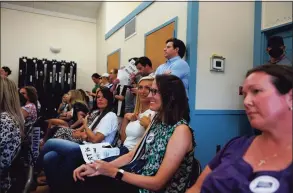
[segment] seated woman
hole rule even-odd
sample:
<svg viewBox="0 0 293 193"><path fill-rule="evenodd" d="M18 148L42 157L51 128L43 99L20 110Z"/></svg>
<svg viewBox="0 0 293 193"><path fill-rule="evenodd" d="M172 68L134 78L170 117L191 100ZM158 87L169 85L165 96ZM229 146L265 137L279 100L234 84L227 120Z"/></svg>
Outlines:
<svg viewBox="0 0 293 193"><path fill-rule="evenodd" d="M24 119L21 110L19 97L17 89L15 83L9 79L0 77L0 175L1 182L0 185L0 192L6 193L10 189L11 185L11 181L9 173L9 168L14 157L21 143L21 135L23 135L24 127Z"/></svg>
<svg viewBox="0 0 293 193"><path fill-rule="evenodd" d="M292 93L293 71L292 66L274 65L267 65L259 66L247 72L243 86L244 102L245 109L252 128L258 129L263 132L259 136L245 137L237 137L228 142L225 146L206 167L194 185L189 189L188 193L209 193L213 192L222 193L272 192L279 193L287 193L292 192L293 188L292 181L293 177L292 168L293 170L292 157Z"/></svg>
<svg viewBox="0 0 293 193"><path fill-rule="evenodd" d="M62 139L50 139L44 146L43 150L41 152L40 158L41 160L43 155L43 159L44 167L47 180L50 185L56 183L58 188L64 183L64 179L70 179L72 182L72 177L71 179L73 169L77 167L79 163L83 163L83 160L80 149L79 144L74 142ZM91 123L85 119L82 127L75 132L71 132L74 137L78 139L82 138L88 142L93 143L99 143L106 142L111 144L113 142L117 129L118 122L116 114L111 111L113 107L113 96L108 88L102 88L97 94L97 103L99 114L94 119ZM63 176L67 176L67 178L63 178ZM43 165L40 162L39 165Z"/></svg>
<svg viewBox="0 0 293 193"><path fill-rule="evenodd" d="M75 185L75 189L79 192L101 192L105 193L114 192L120 193L121 191L129 193L136 192L185 192L189 179L189 175L191 171L194 152L194 144L192 131L188 124L190 122L188 101L183 83L179 78L173 75L157 75L152 85L149 96L150 102L150 109L157 112L153 122L149 129L144 136L141 142L135 149L111 162L97 161L91 164L83 164L74 171L73 176L75 181L83 180Z"/></svg>
<svg viewBox="0 0 293 193"><path fill-rule="evenodd" d="M155 114L155 112L149 109L150 101L148 97L152 83L155 78L147 76L139 80L138 86L138 94L136 100L136 107L134 113L130 113L126 114L124 120L123 118L122 125L120 131L120 139L122 144L120 148L120 152L119 156L115 156L104 159L106 161L112 161L120 156L125 154L134 149L141 139L146 130L149 125Z"/></svg>
<svg viewBox="0 0 293 193"><path fill-rule="evenodd" d="M37 103L38 97L35 88L30 87L32 86L27 86L20 89L20 92L26 100L25 105L21 107L21 111L25 119L25 132L34 124L37 118Z"/></svg>
<svg viewBox="0 0 293 193"><path fill-rule="evenodd" d="M82 124L83 124L80 128L76 129L66 128L61 128L55 133L54 137L64 139L75 142L80 144L84 141L95 143L95 138L92 136L97 132L99 132L97 128L104 127L102 122L108 121L108 116L111 122L112 120L113 124L111 128L106 128L104 129L111 131L109 130L113 129L117 132L117 124L116 126L117 119L116 121L117 117L113 112L111 112L113 108L113 96L109 90L108 88L104 88L100 90L99 90L97 94L97 104L95 109L93 109L89 116L85 119L82 119ZM105 103L106 100L107 106L103 106L103 101ZM100 99L102 99L107 99L104 101ZM114 140L108 140L112 142ZM97 138L96 140L100 142ZM103 118L103 121L100 120ZM115 119L114 122L112 119ZM107 101L111 101L111 103L109 102ZM98 103L99 101L100 103L99 105Z"/></svg>
<svg viewBox="0 0 293 193"><path fill-rule="evenodd" d="M48 121L48 125L45 136L44 137L42 142L41 140L41 145L43 145L53 134L59 127L64 127L77 128L80 124L81 126L81 122L80 120L85 117L85 116L88 112L88 108L81 92L77 90L70 90L68 93L68 100L70 111L66 112L66 115L64 116L59 117L59 119L49 119ZM60 126L58 127L56 129L56 126Z"/></svg>
<svg viewBox="0 0 293 193"><path fill-rule="evenodd" d="M68 101L69 96L66 92L66 94L64 94L62 98L62 102L61 102L57 111L59 117L60 116L65 115L65 114L68 110L69 106Z"/></svg>

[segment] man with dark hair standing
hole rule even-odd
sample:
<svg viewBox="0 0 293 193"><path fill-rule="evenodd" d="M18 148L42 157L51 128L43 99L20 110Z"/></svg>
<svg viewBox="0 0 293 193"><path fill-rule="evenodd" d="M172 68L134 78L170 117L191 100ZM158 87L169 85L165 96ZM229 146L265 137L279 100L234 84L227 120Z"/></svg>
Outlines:
<svg viewBox="0 0 293 193"><path fill-rule="evenodd" d="M138 59L135 64L136 67L139 72L139 73L142 77L150 75L154 75L152 67L152 63L150 59L147 57L144 56L139 58Z"/></svg>
<svg viewBox="0 0 293 193"><path fill-rule="evenodd" d="M9 67L3 66L4 67L0 68L0 75L3 77L8 77L11 73L11 71Z"/></svg>
<svg viewBox="0 0 293 193"><path fill-rule="evenodd" d="M186 50L185 44L180 40L175 38L171 38L166 41L166 46L164 49L164 55L167 60L165 64L161 64L157 69L155 73L155 75L164 74L172 74L180 78L184 84L186 91L187 94L188 92L188 81L190 74L190 70L189 66L186 61L185 62L182 58L184 57Z"/></svg>
<svg viewBox="0 0 293 193"><path fill-rule="evenodd" d="M125 114L128 113L133 113L135 106L135 94L130 90L132 89L127 89L125 95ZM135 76L131 77L131 85L134 84L136 84L139 78L140 77L133 75ZM136 57L132 57L134 58L131 58L127 61L130 62L132 60L136 61L135 62L139 59Z"/></svg>
<svg viewBox="0 0 293 193"><path fill-rule="evenodd" d="M267 47L267 51L270 56L270 57L269 63L272 64L291 65L292 65L291 61L285 56L285 48L286 48L284 44L283 38L280 36L273 36L269 38Z"/></svg>

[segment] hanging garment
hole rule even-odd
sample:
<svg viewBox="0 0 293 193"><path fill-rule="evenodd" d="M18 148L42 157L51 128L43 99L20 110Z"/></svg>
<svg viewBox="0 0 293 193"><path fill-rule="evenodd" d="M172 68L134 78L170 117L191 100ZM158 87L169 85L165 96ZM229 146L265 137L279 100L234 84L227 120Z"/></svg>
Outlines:
<svg viewBox="0 0 293 193"><path fill-rule="evenodd" d="M18 84L18 88L20 88L24 87L26 83L25 82L26 70L27 62L26 64L27 60L27 57L23 57L19 59L19 69Z"/></svg>

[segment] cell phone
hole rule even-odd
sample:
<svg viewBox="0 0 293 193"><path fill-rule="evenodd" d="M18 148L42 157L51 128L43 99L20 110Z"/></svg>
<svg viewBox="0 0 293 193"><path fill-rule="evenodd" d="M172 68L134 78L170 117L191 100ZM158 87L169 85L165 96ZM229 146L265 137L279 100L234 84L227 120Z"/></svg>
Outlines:
<svg viewBox="0 0 293 193"><path fill-rule="evenodd" d="M110 145L105 145L107 146L102 146L102 148L112 148L112 146Z"/></svg>
<svg viewBox="0 0 293 193"><path fill-rule="evenodd" d="M125 85L125 87L130 89L135 88L131 85Z"/></svg>

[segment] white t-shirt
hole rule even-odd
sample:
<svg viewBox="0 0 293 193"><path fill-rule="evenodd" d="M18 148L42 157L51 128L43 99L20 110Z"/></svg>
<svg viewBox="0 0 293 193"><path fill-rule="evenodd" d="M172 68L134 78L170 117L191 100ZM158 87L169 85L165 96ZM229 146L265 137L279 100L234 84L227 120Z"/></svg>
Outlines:
<svg viewBox="0 0 293 193"><path fill-rule="evenodd" d="M111 112L108 112L100 121L99 123L93 131L96 134L98 132L104 135L105 137L103 141L100 143L106 143L106 142L111 144L113 141L117 131L118 123L118 119L115 113ZM95 122L94 120L93 122Z"/></svg>
<svg viewBox="0 0 293 193"><path fill-rule="evenodd" d="M145 128L144 127L140 125L140 121L138 120L130 122L129 122L125 130L126 136L126 138L123 145L128 148L129 151L131 151L137 144L145 132ZM151 120L152 120L155 114L155 112L149 109L143 113L139 114L139 118L141 118L144 116L149 116L150 113L151 115Z"/></svg>

